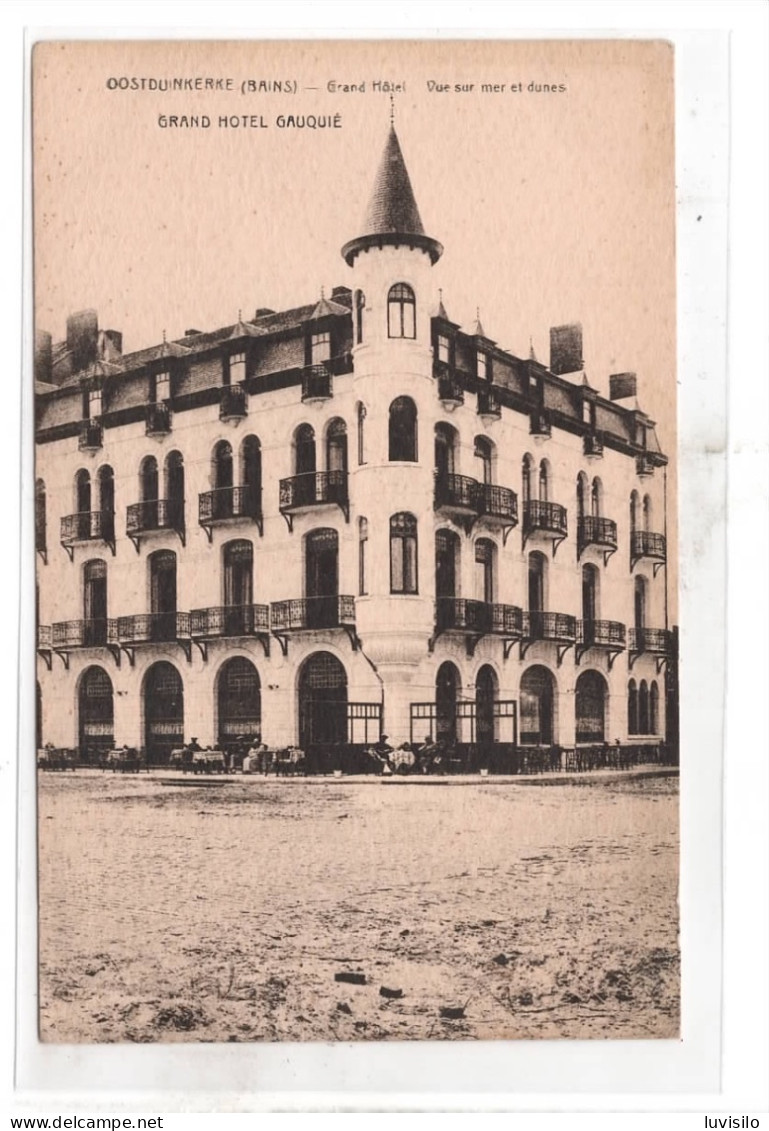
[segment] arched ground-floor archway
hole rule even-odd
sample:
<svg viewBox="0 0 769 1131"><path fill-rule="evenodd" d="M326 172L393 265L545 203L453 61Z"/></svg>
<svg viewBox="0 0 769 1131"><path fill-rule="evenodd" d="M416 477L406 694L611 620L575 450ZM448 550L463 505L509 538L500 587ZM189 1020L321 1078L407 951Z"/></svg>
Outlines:
<svg viewBox="0 0 769 1131"><path fill-rule="evenodd" d="M78 690L78 741L81 758L87 761L98 759L99 754L114 747L114 712L113 689L110 677L101 667L91 666L83 673Z"/></svg>
<svg viewBox="0 0 769 1131"><path fill-rule="evenodd" d="M436 677L436 689L435 693L436 711L436 739L440 742L457 743L457 707L461 679L459 671L453 663L446 661L439 668Z"/></svg>
<svg viewBox="0 0 769 1131"><path fill-rule="evenodd" d="M171 750L184 744L184 696L182 679L175 667L167 661L158 661L148 669L143 682L144 735L147 760L149 764L167 764Z"/></svg>
<svg viewBox="0 0 769 1131"><path fill-rule="evenodd" d="M603 676L597 671L589 670L581 673L576 682L575 697L575 734L577 743L602 743L606 740L607 726L607 685Z"/></svg>
<svg viewBox="0 0 769 1131"><path fill-rule="evenodd" d="M498 697L498 684L496 674L489 665L483 665L476 676L475 691L476 742L481 749L487 748L498 740L497 727L497 720L495 716L495 702Z"/></svg>
<svg viewBox="0 0 769 1131"><path fill-rule="evenodd" d="M346 671L341 662L329 652L316 652L307 659L301 669L298 685L299 727L299 744L304 751L317 746L341 745L347 742L347 710L348 696Z"/></svg>
<svg viewBox="0 0 769 1131"><path fill-rule="evenodd" d="M261 737L261 683L256 667L246 657L233 657L223 665L218 675L217 698L217 730L219 747L225 748L232 746L236 739L243 737Z"/></svg>
<svg viewBox="0 0 769 1131"><path fill-rule="evenodd" d="M553 675L548 669L540 665L535 665L527 670L522 676L520 686L520 741L522 745L551 745L555 742L556 700L557 692Z"/></svg>

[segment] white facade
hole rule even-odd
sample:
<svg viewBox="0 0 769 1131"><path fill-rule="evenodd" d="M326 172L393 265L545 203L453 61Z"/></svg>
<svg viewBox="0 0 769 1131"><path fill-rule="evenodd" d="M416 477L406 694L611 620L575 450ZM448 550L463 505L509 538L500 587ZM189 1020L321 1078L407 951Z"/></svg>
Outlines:
<svg viewBox="0 0 769 1131"><path fill-rule="evenodd" d="M159 660L172 664L184 689L181 729L167 726L168 743L195 736L203 746L233 735L237 720L224 729L218 684L224 663L240 656L255 666L260 693L242 716L269 746L306 745L311 735L301 685L306 660L321 651L335 656L344 669L347 704L371 705L369 729L349 717L342 736L338 703L320 740L374 740L382 729L391 745L422 740L429 729L461 743L513 741L572 747L577 742L660 742L665 734L665 457L657 451L651 422L637 411L599 397L583 384L581 370L561 377L532 361L509 357L480 332L466 334L436 313L440 247L411 223L407 230L377 230L346 246L346 284L328 300L281 315L257 312L253 321L125 357L98 346L83 372L73 371L65 347L54 347L50 367L39 374L37 482L45 486L38 527L40 740L69 748L106 741L143 748L151 742L146 685L148 673ZM175 610L191 612L250 604L271 609L213 633L176 621L178 640L142 640L137 624L126 619L156 612L163 582L153 581L151 555L162 550L176 554ZM166 471L169 453L180 453L184 479L184 532L167 529L150 504L136 545L127 534L127 507L169 498ZM245 516L214 453L227 442L233 455L232 487L244 486L243 440L256 436L261 454L260 517ZM305 487L293 498L301 504L281 514L281 481L298 475L297 429L308 424L315 431L315 469L320 474L310 502ZM416 459L392 459L390 409L398 398L409 397L416 409ZM112 731L108 717L85 724L84 674L96 665L108 675L112 688ZM253 582L234 596L224 548L235 540L251 542ZM107 545L97 521L74 522L77 537L59 545L62 519L86 511L99 515L114 496L114 545ZM416 527L416 572L401 563L402 544L391 550L391 520L394 515L413 515ZM565 507L567 535L528 528L538 501ZM601 544L581 545L577 480L582 476L584 519L603 518ZM504 495L501 515L486 514L484 479L517 495L517 522ZM243 409L221 420L219 400L228 381L248 390ZM170 431L147 435L147 416L153 402L170 404ZM200 496L219 489L221 516L205 527L199 523ZM329 534L308 566L308 534L335 531L339 550L335 578ZM351 597L353 604L304 606L288 614L276 602ZM82 451L84 413L95 417L102 446ZM312 388L329 333L330 389ZM403 199L402 181L391 189L395 210L419 221L413 199ZM454 430L453 453L436 456L436 428ZM583 692L578 723L577 680L593 671L592 692ZM454 379L462 394L440 399L442 377ZM106 618L108 627L89 636L82 622ZM392 304L393 288L408 287L415 299ZM447 661L456 666L457 687L438 672ZM89 472L92 498L83 508L82 472ZM154 495L146 458L154 457L159 473ZM598 728L595 688L604 688ZM328 493L350 504L314 502ZM528 506L523 462L531 464ZM485 395L500 404L481 415ZM339 425L346 427L346 475ZM489 709L487 687L504 710Z"/></svg>

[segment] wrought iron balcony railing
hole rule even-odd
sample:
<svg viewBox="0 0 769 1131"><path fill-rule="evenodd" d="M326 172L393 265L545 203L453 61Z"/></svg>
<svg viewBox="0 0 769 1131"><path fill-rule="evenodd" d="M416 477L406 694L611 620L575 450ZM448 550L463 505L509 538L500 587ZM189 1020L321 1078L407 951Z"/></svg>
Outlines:
<svg viewBox="0 0 769 1131"><path fill-rule="evenodd" d="M664 535L647 531L632 531L631 536L631 559L634 563L642 558L649 558L661 563L666 562L666 539Z"/></svg>
<svg viewBox="0 0 769 1131"><path fill-rule="evenodd" d="M222 421L236 420L244 418L247 414L247 395L245 390L240 384L222 386L219 416Z"/></svg>
<svg viewBox="0 0 769 1131"><path fill-rule="evenodd" d="M161 530L184 531L184 500L161 500L147 500L129 505L127 509L126 531L128 536Z"/></svg>
<svg viewBox="0 0 769 1131"><path fill-rule="evenodd" d="M497 419L501 417L501 407L497 393L491 386L480 386L477 391L477 411L478 415L492 419Z"/></svg>
<svg viewBox="0 0 769 1131"><path fill-rule="evenodd" d="M577 631L576 618L568 614L537 611L529 611L522 614L522 625L523 637L529 641L548 641L572 644L576 642Z"/></svg>
<svg viewBox="0 0 769 1131"><path fill-rule="evenodd" d="M436 626L437 633L456 630L483 635L491 631L493 605L481 601L450 597L437 597L435 606Z"/></svg>
<svg viewBox="0 0 769 1131"><path fill-rule="evenodd" d="M665 656L670 652L670 634L668 630L651 628L630 628L629 633L629 643L630 651L637 654L646 653Z"/></svg>
<svg viewBox="0 0 769 1131"><path fill-rule="evenodd" d="M577 621L577 643L585 648L594 647L616 647L624 650L626 642L626 628L624 623L606 620L581 620Z"/></svg>
<svg viewBox="0 0 769 1131"><path fill-rule="evenodd" d="M337 595L288 600L272 603L270 609L270 621L273 632L292 632L351 626L355 626L355 602L353 596L341 596Z"/></svg>
<svg viewBox="0 0 769 1131"><path fill-rule="evenodd" d="M114 511L86 511L62 517L60 529L60 541L72 560L74 544L91 541L102 541L110 546L114 555L115 544Z"/></svg>
<svg viewBox="0 0 769 1131"><path fill-rule="evenodd" d="M84 451L95 451L101 449L103 445L103 427L100 421L96 420L83 420L80 424L78 443L79 450Z"/></svg>
<svg viewBox="0 0 769 1131"><path fill-rule="evenodd" d="M146 433L149 436L160 436L165 435L171 432L171 418L172 416L170 406L165 402L147 404L145 421Z"/></svg>
<svg viewBox="0 0 769 1131"><path fill-rule="evenodd" d="M331 373L325 364L314 364L304 368L302 372L302 402L308 402L321 401L331 398L333 394L333 385Z"/></svg>
<svg viewBox="0 0 769 1131"><path fill-rule="evenodd" d="M530 500L524 503L523 520L524 547L529 537L536 533L543 533L553 537L554 547L554 554L558 544L566 538L568 533L567 511L564 507L556 503L534 500Z"/></svg>
<svg viewBox="0 0 769 1131"><path fill-rule="evenodd" d="M478 516L486 516L507 519L513 524L517 522L517 496L513 490L493 484L485 484L467 476L449 474L436 476L434 503L436 509L445 509L469 512Z"/></svg>
<svg viewBox="0 0 769 1131"><path fill-rule="evenodd" d="M225 523L232 520L249 519L261 524L262 519L261 486L231 486L219 488L199 494L199 524L206 528L221 523Z"/></svg>
<svg viewBox="0 0 769 1131"><path fill-rule="evenodd" d="M52 626L41 624L37 626L37 648L39 651L50 650L52 646Z"/></svg>
<svg viewBox="0 0 769 1131"><path fill-rule="evenodd" d="M54 649L66 649L96 647L118 644L117 620L110 618L87 619L59 622L52 624L52 645Z"/></svg>
<svg viewBox="0 0 769 1131"><path fill-rule="evenodd" d="M190 615L186 612L163 612L118 617L118 638L121 644L135 645L177 641L190 638Z"/></svg>
<svg viewBox="0 0 769 1131"><path fill-rule="evenodd" d="M280 480L279 489L279 509L286 519L289 526L289 530L293 530L292 517L293 512L306 508L327 505L338 505L349 521L348 473L344 471L326 471L305 473Z"/></svg>
<svg viewBox="0 0 769 1131"><path fill-rule="evenodd" d="M578 558L588 546L597 546L603 551L605 564L608 559L617 549L617 527L614 521L600 516L586 515L578 519L577 544Z"/></svg>
<svg viewBox="0 0 769 1131"><path fill-rule="evenodd" d="M248 636L269 632L269 607L265 605L241 605L237 606L210 607L192 610L190 614L190 636L211 639L216 638Z"/></svg>

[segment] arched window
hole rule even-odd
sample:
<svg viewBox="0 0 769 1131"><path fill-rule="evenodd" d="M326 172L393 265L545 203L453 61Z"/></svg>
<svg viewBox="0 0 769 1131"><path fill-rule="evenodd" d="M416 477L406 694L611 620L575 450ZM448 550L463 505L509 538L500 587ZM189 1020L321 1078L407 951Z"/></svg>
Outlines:
<svg viewBox="0 0 769 1131"><path fill-rule="evenodd" d="M159 550L149 556L150 602L151 619L150 626L150 634L153 641L173 641L177 639L177 562L175 552L167 550Z"/></svg>
<svg viewBox="0 0 769 1131"><path fill-rule="evenodd" d="M596 518L600 517L602 512L602 503L603 491L600 479L597 477L593 479L591 490L591 515Z"/></svg>
<svg viewBox="0 0 769 1131"><path fill-rule="evenodd" d="M368 519L360 516L358 524L358 556L359 578L359 595L367 595L366 555L368 538Z"/></svg>
<svg viewBox="0 0 769 1131"><path fill-rule="evenodd" d="M417 410L414 401L408 397L399 397L391 403L389 411L389 452L388 457L390 461L416 462L417 458Z"/></svg>
<svg viewBox="0 0 769 1131"><path fill-rule="evenodd" d="M157 459L153 456L146 456L140 466L140 490L141 502L146 503L157 502L159 495L159 484Z"/></svg>
<svg viewBox="0 0 769 1131"><path fill-rule="evenodd" d="M301 670L298 689L299 713L299 745L307 753L312 753L312 747L344 744L348 739L347 704L348 697L346 672L341 662L329 652L318 652L309 657Z"/></svg>
<svg viewBox="0 0 769 1131"><path fill-rule="evenodd" d="M577 482L577 511L578 519L581 520L586 516L587 509L588 481L584 471L578 475Z"/></svg>
<svg viewBox="0 0 769 1131"><path fill-rule="evenodd" d="M493 604L496 598L496 584L495 569L496 547L490 539L477 539L475 546L475 560L477 568L477 587L478 599L487 604Z"/></svg>
<svg viewBox="0 0 769 1131"><path fill-rule="evenodd" d="M102 560L98 559L86 562L83 571L83 605L84 625L83 644L97 646L107 643L107 564Z"/></svg>
<svg viewBox="0 0 769 1131"><path fill-rule="evenodd" d="M240 477L242 498L239 513L253 517L261 514L262 476L262 458L260 441L256 436L248 435L243 440L240 450Z"/></svg>
<svg viewBox="0 0 769 1131"><path fill-rule="evenodd" d="M457 740L457 707L461 679L459 672L453 663L446 661L439 667L436 677L436 741L454 744Z"/></svg>
<svg viewBox="0 0 769 1131"><path fill-rule="evenodd" d="M540 464L539 475L539 500L546 503L549 499L550 475L550 468L547 460L543 459Z"/></svg>
<svg viewBox="0 0 769 1131"><path fill-rule="evenodd" d="M408 285L401 282L391 287L388 294L388 337L414 339L416 335L415 300L414 290Z"/></svg>
<svg viewBox="0 0 769 1131"><path fill-rule="evenodd" d="M635 533L639 528L640 504L640 499L637 491L634 490L631 494L630 499L630 522L631 534Z"/></svg>
<svg viewBox="0 0 769 1131"><path fill-rule="evenodd" d="M35 486L35 548L38 553L45 554L47 549L47 503L45 483L42 479L37 479Z"/></svg>
<svg viewBox="0 0 769 1131"><path fill-rule="evenodd" d="M101 667L93 666L85 670L80 682L78 694L78 729L80 754L86 760L95 759L100 754L114 747L114 712L112 683L108 674Z"/></svg>
<svg viewBox="0 0 769 1131"><path fill-rule="evenodd" d="M179 451L172 451L167 456L165 462L165 488L167 511L167 525L173 529L184 531L185 479L183 456Z"/></svg>
<svg viewBox="0 0 769 1131"><path fill-rule="evenodd" d="M224 628L226 636L237 636L248 635L254 631L253 592L253 547L251 542L246 540L235 540L225 544L223 549L224 617Z"/></svg>
<svg viewBox="0 0 769 1131"><path fill-rule="evenodd" d="M366 407L359 401L357 407L357 458L359 466L365 464L364 424L366 416Z"/></svg>
<svg viewBox="0 0 769 1131"><path fill-rule="evenodd" d="M495 705L498 687L496 673L489 665L483 665L477 674L475 687L476 741L480 748L489 746L498 740L495 713Z"/></svg>
<svg viewBox="0 0 769 1131"><path fill-rule="evenodd" d="M296 430L294 436L294 451L295 475L314 473L316 469L315 435L312 427L307 424L302 424Z"/></svg>
<svg viewBox="0 0 769 1131"><path fill-rule="evenodd" d="M451 426L441 422L435 426L435 470L439 480L455 473L455 457L457 441L457 431Z"/></svg>
<svg viewBox="0 0 769 1131"><path fill-rule="evenodd" d="M483 484L488 485L493 484L493 444L488 438L481 436L475 438L474 449L475 458L479 461L479 468L480 472L479 479Z"/></svg>
<svg viewBox="0 0 769 1131"><path fill-rule="evenodd" d="M531 502L534 497L534 462L533 458L530 454L526 454L523 459L522 464L522 498L525 505Z"/></svg>
<svg viewBox="0 0 769 1131"><path fill-rule="evenodd" d="M650 734L650 715L649 690L646 681L642 680L639 687L638 716L638 721L639 733L645 735Z"/></svg>
<svg viewBox="0 0 769 1131"><path fill-rule="evenodd" d="M362 291L356 289L354 298L356 333L356 344L360 344L363 340L363 316L365 305L365 296Z"/></svg>
<svg viewBox="0 0 769 1131"><path fill-rule="evenodd" d="M636 735L639 733L638 691L635 680L631 679L628 684L628 735Z"/></svg>
<svg viewBox="0 0 769 1131"><path fill-rule="evenodd" d="M336 626L339 622L339 537L336 530L329 528L319 528L308 532L304 540L306 616L307 628L326 628Z"/></svg>
<svg viewBox="0 0 769 1131"><path fill-rule="evenodd" d="M89 471L82 469L76 473L75 480L75 488L76 510L78 514L83 514L90 513L91 509L91 481Z"/></svg>
<svg viewBox="0 0 769 1131"><path fill-rule="evenodd" d="M436 598L439 603L439 614L441 600L445 598L453 599L458 596L460 565L460 542L459 537L455 532L445 529L441 529L436 532L435 539L435 582Z"/></svg>
<svg viewBox="0 0 769 1131"><path fill-rule="evenodd" d="M582 620L590 625L600 619L599 612L599 592L600 574L596 567L590 563L582 567Z"/></svg>
<svg viewBox="0 0 769 1131"><path fill-rule="evenodd" d="M327 471L332 472L347 473L347 438L345 421L336 417L329 423L326 434Z"/></svg>
<svg viewBox="0 0 769 1131"><path fill-rule="evenodd" d="M659 689L656 681L652 681L650 688L649 706L650 714L650 725L649 729L651 734L657 735L660 733L659 706Z"/></svg>
<svg viewBox="0 0 769 1131"><path fill-rule="evenodd" d="M213 452L212 469L213 486L215 490L227 490L232 488L234 482L233 455L231 444L225 440L221 440L216 444Z"/></svg>
<svg viewBox="0 0 769 1131"><path fill-rule="evenodd" d="M148 763L158 765L167 764L172 750L184 744L184 696L182 679L175 667L167 661L158 661L149 668L145 676L143 686L143 700L145 727L145 745Z"/></svg>
<svg viewBox="0 0 769 1131"><path fill-rule="evenodd" d="M550 671L541 665L535 665L523 674L520 685L520 741L522 745L553 745L555 732L555 692L554 679Z"/></svg>
<svg viewBox="0 0 769 1131"><path fill-rule="evenodd" d="M648 494L643 497L643 518L644 530L649 533L652 529L652 503L651 498Z"/></svg>
<svg viewBox="0 0 769 1131"><path fill-rule="evenodd" d="M605 742L606 726L606 702L607 690L606 683L602 675L595 671L585 671L578 677L575 690L576 736L577 743L601 743Z"/></svg>
<svg viewBox="0 0 769 1131"><path fill-rule="evenodd" d="M541 614L546 609L546 598L547 560L541 552L535 551L529 554L528 565L528 607L531 614Z"/></svg>
<svg viewBox="0 0 769 1131"><path fill-rule="evenodd" d="M634 617L636 630L642 630L646 627L647 611L647 585L646 578L641 576L636 576L634 586Z"/></svg>
<svg viewBox="0 0 769 1131"><path fill-rule="evenodd" d="M402 512L392 516L390 520L390 572L391 594L414 594L418 592L417 563L417 521L413 514Z"/></svg>
<svg viewBox="0 0 769 1131"><path fill-rule="evenodd" d="M258 673L253 663L243 657L235 657L225 663L219 673L217 693L218 743L221 748L236 744L238 739L249 737L261 738L261 687Z"/></svg>

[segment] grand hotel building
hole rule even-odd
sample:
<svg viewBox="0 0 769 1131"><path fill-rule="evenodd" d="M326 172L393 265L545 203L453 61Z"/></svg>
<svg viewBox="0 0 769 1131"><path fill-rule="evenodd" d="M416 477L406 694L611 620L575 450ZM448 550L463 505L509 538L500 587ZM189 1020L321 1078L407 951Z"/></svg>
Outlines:
<svg viewBox="0 0 769 1131"><path fill-rule="evenodd" d="M84 758L114 744L141 747L155 764L193 734L205 746L256 732L271 746L296 744L321 756L388 734L391 745L431 735L452 740L501 769L511 745L658 744L672 728L676 700L666 595L666 464L651 420L637 406L634 374L612 375L607 399L584 378L580 326L553 327L549 366L502 351L479 323L464 330L451 319L432 274L443 248L424 229L395 131L390 129L361 233L341 248L348 278L328 296L284 312L262 309L234 324L123 355L120 332L100 329L95 311L72 315L64 342L36 335L37 742L79 748Z"/></svg>

